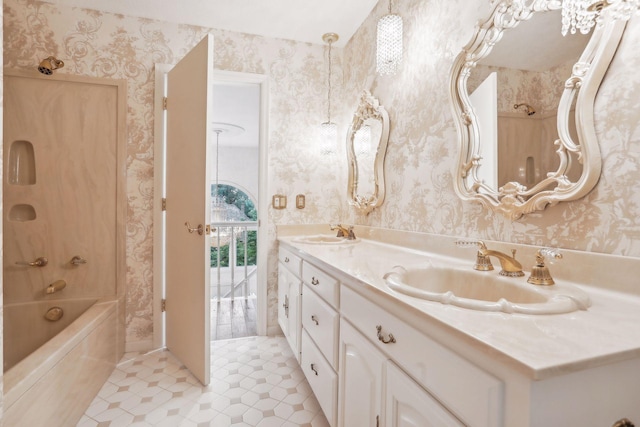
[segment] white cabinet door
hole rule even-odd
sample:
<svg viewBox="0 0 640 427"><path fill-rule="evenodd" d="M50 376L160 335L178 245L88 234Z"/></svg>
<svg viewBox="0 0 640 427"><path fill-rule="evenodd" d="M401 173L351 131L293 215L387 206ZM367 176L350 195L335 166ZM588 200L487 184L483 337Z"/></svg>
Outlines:
<svg viewBox="0 0 640 427"><path fill-rule="evenodd" d="M386 357L348 322L342 318L340 326L339 364L340 368L339 381L339 412L338 427L371 427L382 426L384 418L381 405L383 371Z"/></svg>
<svg viewBox="0 0 640 427"><path fill-rule="evenodd" d="M386 427L446 427L465 426L449 412L427 392L391 361L386 361L386 388L385 392L386 408Z"/></svg>
<svg viewBox="0 0 640 427"><path fill-rule="evenodd" d="M278 320L282 330L298 362L300 361L300 340L301 326L300 309L301 281L280 263L278 275Z"/></svg>
<svg viewBox="0 0 640 427"><path fill-rule="evenodd" d="M288 295L289 291L288 278L287 276L291 274L286 269L280 262L278 268L278 322L285 337L289 335L289 323L288 319L289 315L289 297Z"/></svg>

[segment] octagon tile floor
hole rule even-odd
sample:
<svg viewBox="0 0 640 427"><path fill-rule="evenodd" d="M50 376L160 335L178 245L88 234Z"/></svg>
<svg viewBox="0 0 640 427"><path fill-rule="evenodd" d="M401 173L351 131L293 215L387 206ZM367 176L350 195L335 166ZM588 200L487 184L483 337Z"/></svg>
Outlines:
<svg viewBox="0 0 640 427"><path fill-rule="evenodd" d="M211 361L211 381L209 386L203 387L169 351L160 350L144 354L130 352L125 355L79 422L76 427L162 426L197 427L211 426L218 427L234 426L271 427L328 427L328 423L284 337L251 337L245 338L212 342Z"/></svg>

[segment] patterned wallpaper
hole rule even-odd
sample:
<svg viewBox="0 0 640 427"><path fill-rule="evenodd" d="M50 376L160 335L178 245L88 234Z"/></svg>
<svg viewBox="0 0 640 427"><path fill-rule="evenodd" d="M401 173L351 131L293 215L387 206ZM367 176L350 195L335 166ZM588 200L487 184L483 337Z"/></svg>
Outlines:
<svg viewBox="0 0 640 427"><path fill-rule="evenodd" d="M154 63L175 63L210 31L214 34L215 68L269 75L270 100L269 155L269 194L282 193L294 198L296 194L303 193L307 195L307 208L302 211L291 209L270 212L268 222L270 254L268 270L269 326L275 326L277 313L275 224L327 222L340 216L340 197L344 197L335 183L344 181L335 170L335 155L324 157L316 149L315 126L326 119L326 50L324 46L273 39L184 25L178 25L75 8L64 7L31 0L6 0L4 4L6 36L4 41L5 67L33 69L41 58L52 54L64 60L66 66L58 72L128 80L127 223L127 313L127 342L150 340L152 335L152 267L153 228L152 219L153 187L153 116ZM340 55L333 55L336 92L340 87Z"/></svg>
<svg viewBox="0 0 640 427"><path fill-rule="evenodd" d="M597 188L584 199L559 205L512 222L477 205L459 200L453 190L452 175L456 162L457 139L448 97L449 71L458 50L470 40L475 23L487 11L488 0L404 0L393 7L405 18L405 58L400 73L392 77L376 77L374 61L376 19L386 13L387 1L381 1L345 48L334 53L334 118L344 136L362 89L370 89L390 113L391 132L386 165L388 190L386 203L368 216L360 216L346 202L346 160L343 136L334 155L322 156L316 149L315 126L326 118L325 47L184 25L179 25L48 4L30 0L4 0L6 67L32 69L41 57L53 54L65 59L66 66L61 72L103 77L124 78L128 80L128 164L127 271L127 342L150 340L152 329L152 293L153 107L153 63L175 63L210 30L215 37L216 69L269 74L270 81L269 171L268 194L307 195L307 209L289 209L269 212L269 326L276 325L276 261L275 224L346 222L397 229L543 245L640 257L640 75L635 71L640 64L640 19L632 20L596 101L596 125L604 162L603 174Z"/></svg>
<svg viewBox="0 0 640 427"><path fill-rule="evenodd" d="M469 77L467 84L468 93L473 93L478 86L493 72L497 72L498 112L514 113L518 112L523 113L522 109L514 111L514 103L527 103L533 106L538 114L555 113L564 88L564 83L571 75L573 65L575 61L562 64L545 71L539 72L481 65L477 65Z"/></svg>
<svg viewBox="0 0 640 427"><path fill-rule="evenodd" d="M640 16L629 21L625 35L597 96L595 108L595 124L603 158L602 176L595 190L581 200L559 204L513 222L474 203L458 200L451 182L457 154L456 131L452 120L448 93L450 68L456 55L472 36L475 23L486 14L487 0L455 0L444 2L429 0L408 0L395 3L394 11L403 17L405 52L403 64L398 74L392 77L375 77L374 72L375 26L378 18L386 13L387 2L380 2L344 50L345 93L355 101L360 90L368 87L390 113L391 132L386 163L388 197L384 205L366 217L358 215L351 209L348 221L374 226L539 245L640 257L640 75L636 72L640 64Z"/></svg>

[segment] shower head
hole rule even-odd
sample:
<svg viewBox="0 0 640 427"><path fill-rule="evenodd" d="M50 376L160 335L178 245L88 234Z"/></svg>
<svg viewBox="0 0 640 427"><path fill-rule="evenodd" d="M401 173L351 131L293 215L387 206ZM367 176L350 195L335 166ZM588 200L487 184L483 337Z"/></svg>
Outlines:
<svg viewBox="0 0 640 427"><path fill-rule="evenodd" d="M49 57L41 61L38 67L38 71L46 75L51 75L56 70L60 68L64 67L64 62L55 58L54 56L49 56Z"/></svg>
<svg viewBox="0 0 640 427"><path fill-rule="evenodd" d="M522 103L518 104L514 104L514 109L519 109L520 107L524 107L524 112L529 116L531 116L535 114L536 112L534 108L530 105L525 103Z"/></svg>

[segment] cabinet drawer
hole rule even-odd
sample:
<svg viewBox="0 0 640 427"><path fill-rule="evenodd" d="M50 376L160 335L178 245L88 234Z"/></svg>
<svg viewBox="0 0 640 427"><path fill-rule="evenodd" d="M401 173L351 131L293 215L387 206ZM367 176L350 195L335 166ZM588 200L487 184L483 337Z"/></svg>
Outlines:
<svg viewBox="0 0 640 427"><path fill-rule="evenodd" d="M337 401L338 379L337 375L330 365L324 358L304 329L302 332L302 346L301 367L328 421L331 426L336 426L337 414Z"/></svg>
<svg viewBox="0 0 640 427"><path fill-rule="evenodd" d="M303 285L302 308L302 325L333 368L337 370L337 341L339 325L339 314L316 294L310 290L308 285Z"/></svg>
<svg viewBox="0 0 640 427"><path fill-rule="evenodd" d="M312 290L316 292L327 302L334 308L338 308L338 300L339 296L338 281L321 270L305 261L302 262L302 279Z"/></svg>
<svg viewBox="0 0 640 427"><path fill-rule="evenodd" d="M342 314L370 340L422 386L424 387L466 424L481 427L493 427L502 425L503 385L501 381L431 339L346 286L342 286L341 291ZM380 339L389 340L391 333L396 342L383 343L378 337L377 326L381 326Z"/></svg>
<svg viewBox="0 0 640 427"><path fill-rule="evenodd" d="M279 247L279 254L278 258L282 265L283 265L297 277L301 277L301 266L302 262L301 258L289 250L285 248Z"/></svg>

